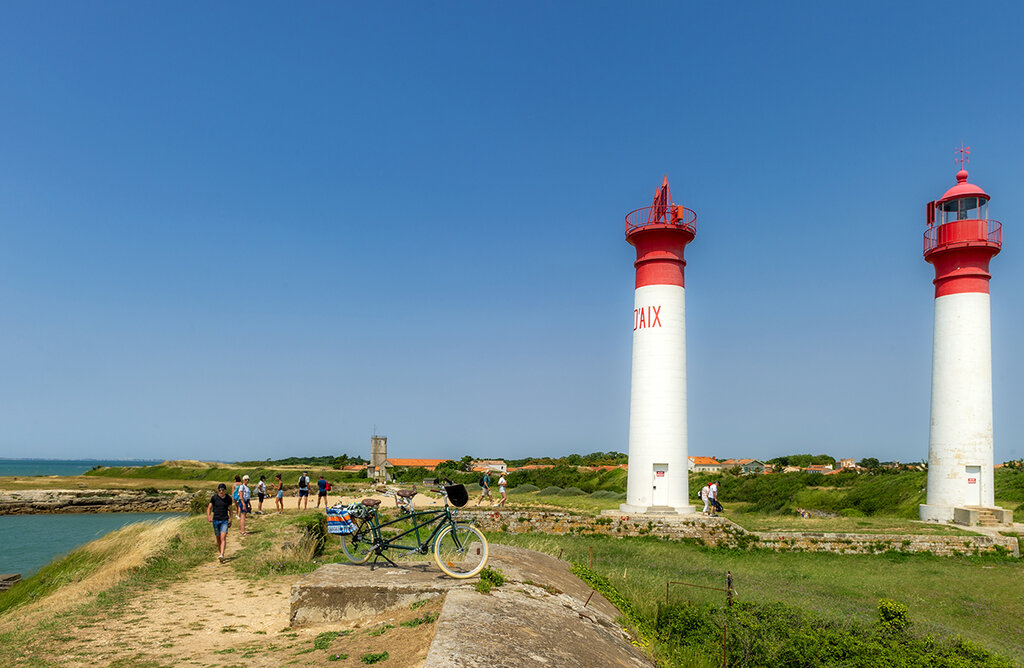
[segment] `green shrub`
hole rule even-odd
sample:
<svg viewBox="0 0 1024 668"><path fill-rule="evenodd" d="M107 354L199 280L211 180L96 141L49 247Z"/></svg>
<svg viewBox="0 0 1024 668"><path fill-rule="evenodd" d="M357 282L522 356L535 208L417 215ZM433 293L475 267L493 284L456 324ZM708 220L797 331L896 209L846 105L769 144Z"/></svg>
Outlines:
<svg viewBox="0 0 1024 668"><path fill-rule="evenodd" d="M309 517L303 519L301 524L305 538L312 541L314 544L313 556L318 556L322 554L324 550L328 536L326 515L322 513L317 513Z"/></svg>
<svg viewBox="0 0 1024 668"><path fill-rule="evenodd" d="M562 488L555 486L549 486L542 489L538 492L538 495L543 496L550 496L557 495L563 491Z"/></svg>
<svg viewBox="0 0 1024 668"><path fill-rule="evenodd" d="M865 513L855 508L846 508L839 511L839 515L843 517L851 518L862 517L866 517Z"/></svg>
<svg viewBox="0 0 1024 668"><path fill-rule="evenodd" d="M909 626L908 611L907 606L898 602L888 599L880 599L878 603L879 621L883 627L893 631L903 631Z"/></svg>
<svg viewBox="0 0 1024 668"><path fill-rule="evenodd" d="M211 498L212 494L202 491L198 491L191 497L189 509L189 515L200 515L205 514Z"/></svg>
<svg viewBox="0 0 1024 668"><path fill-rule="evenodd" d="M579 496L587 494L582 490L576 487L569 487L564 489L557 493L557 495L562 496Z"/></svg>
<svg viewBox="0 0 1024 668"><path fill-rule="evenodd" d="M505 578L503 572L499 569L484 568L480 573L480 580L476 583L475 587L478 592L485 594L489 593L492 587L501 587L505 582Z"/></svg>
<svg viewBox="0 0 1024 668"><path fill-rule="evenodd" d="M510 488L506 491L510 494L517 494L535 492L541 489L535 485L527 483L514 488Z"/></svg>
<svg viewBox="0 0 1024 668"><path fill-rule="evenodd" d="M361 656L361 661L365 664L374 664L388 659L389 655L387 651L376 653L367 653Z"/></svg>

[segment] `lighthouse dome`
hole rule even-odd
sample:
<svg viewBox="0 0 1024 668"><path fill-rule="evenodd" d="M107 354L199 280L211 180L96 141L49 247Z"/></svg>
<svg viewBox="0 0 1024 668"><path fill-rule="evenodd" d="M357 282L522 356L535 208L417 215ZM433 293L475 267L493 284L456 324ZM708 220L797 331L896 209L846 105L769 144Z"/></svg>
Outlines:
<svg viewBox="0 0 1024 668"><path fill-rule="evenodd" d="M962 169L956 174L957 184L947 190L937 202L942 203L952 200L967 197L975 197L982 198L986 200L991 199L983 189L976 185L967 182L968 172L964 169Z"/></svg>

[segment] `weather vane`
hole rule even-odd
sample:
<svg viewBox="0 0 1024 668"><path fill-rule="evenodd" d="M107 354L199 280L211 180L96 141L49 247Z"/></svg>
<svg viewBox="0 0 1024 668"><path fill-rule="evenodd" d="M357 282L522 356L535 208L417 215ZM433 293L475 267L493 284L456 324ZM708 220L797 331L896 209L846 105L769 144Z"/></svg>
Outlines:
<svg viewBox="0 0 1024 668"><path fill-rule="evenodd" d="M960 147L954 151L960 154L957 158L954 159L954 163L960 165L961 169L965 169L966 165L969 161L970 146L964 147L961 141Z"/></svg>

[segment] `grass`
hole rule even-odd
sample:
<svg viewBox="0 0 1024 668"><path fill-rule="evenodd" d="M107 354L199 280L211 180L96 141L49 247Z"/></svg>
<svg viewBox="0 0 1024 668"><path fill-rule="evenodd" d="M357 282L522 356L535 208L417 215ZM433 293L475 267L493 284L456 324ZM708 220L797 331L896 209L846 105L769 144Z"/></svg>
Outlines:
<svg viewBox="0 0 1024 668"><path fill-rule="evenodd" d="M782 602L834 620L851 618L867 624L874 622L879 598L891 598L908 606L915 631L943 636L960 635L996 653L1024 662L1024 636L1020 619L1024 619L1024 599L1020 595L1020 583L1024 575L1024 562L1016 559L989 557L940 557L929 555L840 555L817 553L780 553L766 550L730 551L650 538L577 537L496 533L487 535L490 541L512 544L556 555L561 551L564 559L587 564L591 546L594 550L594 571L606 577L643 615L654 618L658 601L665 601L667 581L678 581L710 587L725 588L725 571L732 571L738 600L760 603ZM690 599L697 603L724 603L725 593L670 584L668 596L671 601Z"/></svg>
<svg viewBox="0 0 1024 668"><path fill-rule="evenodd" d="M744 512L742 504L734 504L735 510L730 510L722 515L749 531L772 532L814 532L878 534L929 535L980 535L975 532L946 525L922 522L899 517L883 516L859 517L814 517L805 519L797 515L768 515L761 513Z"/></svg>
<svg viewBox="0 0 1024 668"><path fill-rule="evenodd" d="M47 566L0 597L0 665L15 665L27 659L34 665L47 665L46 660L66 629L90 624L105 618L122 614L126 606L138 592L161 585L178 577L200 563L209 560L208 527L204 518L176 519L132 524L84 546Z"/></svg>

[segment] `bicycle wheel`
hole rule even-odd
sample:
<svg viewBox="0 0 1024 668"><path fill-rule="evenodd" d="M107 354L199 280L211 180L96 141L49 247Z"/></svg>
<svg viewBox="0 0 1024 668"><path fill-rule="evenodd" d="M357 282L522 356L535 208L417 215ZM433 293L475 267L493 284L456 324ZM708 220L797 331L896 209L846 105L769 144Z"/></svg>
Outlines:
<svg viewBox="0 0 1024 668"><path fill-rule="evenodd" d="M341 544L342 550L346 557L350 561L357 564L365 563L373 553L373 539L370 524L368 520L363 520L358 526L356 531L350 534L343 534L341 537Z"/></svg>
<svg viewBox="0 0 1024 668"><path fill-rule="evenodd" d="M476 527L458 524L449 526L441 530L434 542L434 560L443 572L454 578L468 578L480 572L486 564L488 557L488 545L485 537Z"/></svg>

